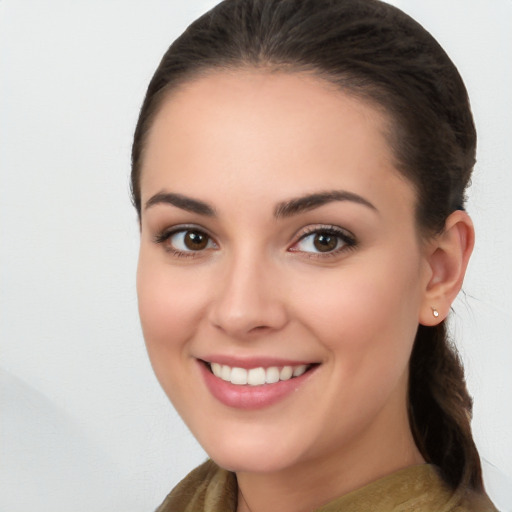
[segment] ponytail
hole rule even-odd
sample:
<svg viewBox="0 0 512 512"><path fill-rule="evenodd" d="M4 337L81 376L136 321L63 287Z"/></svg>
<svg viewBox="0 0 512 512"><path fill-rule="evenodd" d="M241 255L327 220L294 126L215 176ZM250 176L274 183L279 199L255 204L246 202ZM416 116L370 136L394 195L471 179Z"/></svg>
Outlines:
<svg viewBox="0 0 512 512"><path fill-rule="evenodd" d="M440 468L445 481L454 488L467 486L480 493L484 491L479 455L472 436L470 422L472 414L472 401L466 386L463 367L456 349L448 339L445 322L433 327L419 326L410 362L409 395L409 418L415 441L424 458Z"/></svg>

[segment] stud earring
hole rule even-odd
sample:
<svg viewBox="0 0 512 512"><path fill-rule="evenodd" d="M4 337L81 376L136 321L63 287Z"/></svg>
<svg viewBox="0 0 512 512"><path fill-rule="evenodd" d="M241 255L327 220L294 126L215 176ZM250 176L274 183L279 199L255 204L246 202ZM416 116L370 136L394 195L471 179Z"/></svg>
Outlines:
<svg viewBox="0 0 512 512"><path fill-rule="evenodd" d="M436 318L440 317L439 316L439 313L437 309L435 307L431 307L433 316Z"/></svg>

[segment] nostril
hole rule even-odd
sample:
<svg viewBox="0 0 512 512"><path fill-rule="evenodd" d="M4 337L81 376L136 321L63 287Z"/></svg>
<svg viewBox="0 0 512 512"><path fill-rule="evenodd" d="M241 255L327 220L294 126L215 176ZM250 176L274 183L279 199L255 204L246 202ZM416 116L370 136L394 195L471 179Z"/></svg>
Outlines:
<svg viewBox="0 0 512 512"><path fill-rule="evenodd" d="M257 332L269 329L269 327L264 325L260 325L262 326L257 326L251 329L250 332Z"/></svg>

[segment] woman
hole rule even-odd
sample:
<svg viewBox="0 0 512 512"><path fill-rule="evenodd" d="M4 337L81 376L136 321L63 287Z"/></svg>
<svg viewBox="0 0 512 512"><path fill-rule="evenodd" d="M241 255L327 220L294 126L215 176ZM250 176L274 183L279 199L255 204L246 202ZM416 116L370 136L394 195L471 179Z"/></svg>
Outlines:
<svg viewBox="0 0 512 512"><path fill-rule="evenodd" d="M141 320L150 359L163 389L212 460L195 470L169 495L159 510L174 511L495 510L483 489L479 458L470 430L471 404L460 363L447 338L444 322L463 281L474 238L473 224L464 210L464 193L474 164L476 137L466 90L455 67L431 35L401 11L377 0L226 0L194 23L167 51L149 86L135 133L132 156L133 199L140 218L141 242L137 283Z"/></svg>

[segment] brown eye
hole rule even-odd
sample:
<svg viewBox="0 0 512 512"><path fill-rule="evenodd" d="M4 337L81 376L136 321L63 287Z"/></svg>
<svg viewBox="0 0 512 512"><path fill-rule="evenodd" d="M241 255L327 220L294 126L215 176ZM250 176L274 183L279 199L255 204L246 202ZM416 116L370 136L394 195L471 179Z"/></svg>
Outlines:
<svg viewBox="0 0 512 512"><path fill-rule="evenodd" d="M312 230L301 238L290 250L293 252L298 252L307 253L312 255L331 254L335 254L345 249L356 246L356 241L352 234L335 226L332 226L324 229L320 228Z"/></svg>
<svg viewBox="0 0 512 512"><path fill-rule="evenodd" d="M164 242L172 247L173 250L177 252L186 253L202 251L217 247L209 235L208 235L202 231L194 229L183 229L168 235L166 235L160 239L160 242Z"/></svg>
<svg viewBox="0 0 512 512"><path fill-rule="evenodd" d="M314 237L313 244L315 248L320 252L329 252L334 250L337 248L339 241L339 237L326 233L317 233Z"/></svg>
<svg viewBox="0 0 512 512"><path fill-rule="evenodd" d="M204 249L207 247L209 239L208 236L203 233L195 231L188 231L185 232L183 241L185 246L190 250L195 251Z"/></svg>

